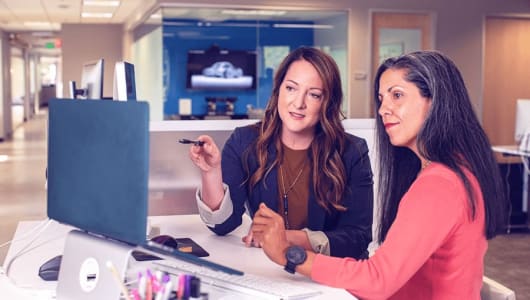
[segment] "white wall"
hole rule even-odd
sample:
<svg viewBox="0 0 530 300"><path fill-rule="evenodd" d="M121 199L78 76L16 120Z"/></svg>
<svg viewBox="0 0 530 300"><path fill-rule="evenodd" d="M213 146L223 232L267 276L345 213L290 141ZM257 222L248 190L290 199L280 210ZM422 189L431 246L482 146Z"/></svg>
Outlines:
<svg viewBox="0 0 530 300"><path fill-rule="evenodd" d="M3 34L1 30L0 32L0 141L4 139L5 138L4 121L4 105L3 105L5 100L3 86L4 79L3 74L3 51L2 47L3 45Z"/></svg>
<svg viewBox="0 0 530 300"><path fill-rule="evenodd" d="M68 88L68 81L73 80L79 85L81 81L82 67L84 63L96 60L100 58L105 58L103 93L104 97L112 97L113 91L113 86L114 66L116 62L122 60L122 46L123 26L116 24L63 24L60 36L62 40L62 75L63 95L69 95Z"/></svg>
<svg viewBox="0 0 530 300"><path fill-rule="evenodd" d="M150 106L150 121L159 121L163 120L163 86L162 37L162 28L158 27L150 31L139 38L133 43L131 52L132 62L135 66L136 87L137 99L148 101Z"/></svg>

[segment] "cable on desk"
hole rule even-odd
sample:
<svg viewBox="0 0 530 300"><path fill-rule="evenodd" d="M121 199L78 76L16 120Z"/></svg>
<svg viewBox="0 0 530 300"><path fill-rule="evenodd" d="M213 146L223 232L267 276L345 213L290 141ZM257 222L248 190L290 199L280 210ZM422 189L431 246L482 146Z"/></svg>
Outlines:
<svg viewBox="0 0 530 300"><path fill-rule="evenodd" d="M30 234L37 230L37 228L41 226L43 222L44 224L38 231L35 235L25 246L12 256L10 260L6 263L5 264L4 273L5 271L5 276L9 278L9 270L11 265L27 248L31 246L34 242L47 227L51 224L52 220L48 218L41 223L37 225L32 229L31 229L29 233L25 233L23 237L7 242L8 244L14 241L18 241L24 239Z"/></svg>
<svg viewBox="0 0 530 300"><path fill-rule="evenodd" d="M33 227L32 229L25 233L20 237L16 239L13 239L3 243L4 244L0 244L0 248L2 248L14 242L16 242L24 239L35 231L39 229L39 227L44 226L46 226L47 227L51 221L51 219L45 219L40 223Z"/></svg>

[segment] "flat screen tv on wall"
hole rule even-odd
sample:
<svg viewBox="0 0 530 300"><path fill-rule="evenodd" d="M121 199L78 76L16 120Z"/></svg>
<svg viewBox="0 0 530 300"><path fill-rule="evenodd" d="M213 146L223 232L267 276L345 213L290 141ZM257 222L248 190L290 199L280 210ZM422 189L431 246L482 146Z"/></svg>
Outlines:
<svg viewBox="0 0 530 300"><path fill-rule="evenodd" d="M213 91L228 90L256 90L256 76L257 72L256 67L256 51L228 50L210 49L208 50L189 50L187 60L187 81L186 88L193 90L209 90Z"/></svg>

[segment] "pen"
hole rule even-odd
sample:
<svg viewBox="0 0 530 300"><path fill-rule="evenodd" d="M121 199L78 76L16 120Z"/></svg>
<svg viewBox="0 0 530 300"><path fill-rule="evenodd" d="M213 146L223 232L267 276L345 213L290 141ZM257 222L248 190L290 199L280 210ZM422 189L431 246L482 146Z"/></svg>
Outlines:
<svg viewBox="0 0 530 300"><path fill-rule="evenodd" d="M133 289L132 292L134 300L141 300L140 294L139 293L137 289Z"/></svg>
<svg viewBox="0 0 530 300"><path fill-rule="evenodd" d="M121 278L113 264L109 259L106 263L107 268L110 270L118 284L119 284L123 294L126 300L131 300L127 289L124 284Z"/></svg>
<svg viewBox="0 0 530 300"><path fill-rule="evenodd" d="M156 296L155 300L168 300L171 293L172 283L171 283L169 275L165 275L160 281L161 282L159 291L156 295Z"/></svg>
<svg viewBox="0 0 530 300"><path fill-rule="evenodd" d="M145 299L146 295L146 277L141 274L143 273L139 272L138 277L139 277L138 290L139 294L141 299Z"/></svg>
<svg viewBox="0 0 530 300"><path fill-rule="evenodd" d="M150 279L148 278L146 281L146 295L145 299L148 300L152 300L153 291L152 288L152 283Z"/></svg>
<svg viewBox="0 0 530 300"><path fill-rule="evenodd" d="M172 281L169 281L165 284L162 299L163 300L169 300L171 295L172 289L173 286Z"/></svg>
<svg viewBox="0 0 530 300"><path fill-rule="evenodd" d="M185 282L184 274L180 274L178 278L178 283L177 298L180 299L184 296Z"/></svg>
<svg viewBox="0 0 530 300"><path fill-rule="evenodd" d="M179 139L178 142L184 144L194 144L196 146L202 146L206 143L204 141L196 140L183 139Z"/></svg>

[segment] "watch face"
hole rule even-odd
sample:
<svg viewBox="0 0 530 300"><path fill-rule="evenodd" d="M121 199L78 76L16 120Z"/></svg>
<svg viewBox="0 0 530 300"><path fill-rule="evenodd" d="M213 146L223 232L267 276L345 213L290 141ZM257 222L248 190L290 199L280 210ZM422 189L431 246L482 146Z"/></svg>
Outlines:
<svg viewBox="0 0 530 300"><path fill-rule="evenodd" d="M292 246L287 249L286 255L286 259L291 263L296 264L294 265L302 264L306 259L307 254L303 248L299 246Z"/></svg>

